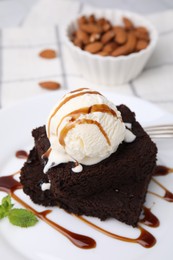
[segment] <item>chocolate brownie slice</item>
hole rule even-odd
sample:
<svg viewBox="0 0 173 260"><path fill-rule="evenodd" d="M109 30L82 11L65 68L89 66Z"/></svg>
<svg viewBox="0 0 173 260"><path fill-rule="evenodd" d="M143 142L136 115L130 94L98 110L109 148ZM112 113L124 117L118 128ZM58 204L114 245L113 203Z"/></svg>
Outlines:
<svg viewBox="0 0 173 260"><path fill-rule="evenodd" d="M79 173L72 172L73 163L61 164L52 168L45 175L43 172L45 162L42 158L42 154L49 148L49 141L47 138L44 126L34 130L33 134L35 141L35 146L30 153L27 161L21 171L21 181L25 193L28 194L35 203L47 206L53 206L57 205L69 212L74 214L92 216L97 217L103 220L112 217L133 226L137 225L142 207L145 199L147 188L156 164L156 156L157 150L155 145L144 131L138 122L136 122L134 114L126 106L122 105L117 108L121 111L124 122L131 123L133 132L136 136L136 140L131 143L127 143L123 142L115 153L108 158L97 164L83 167L83 171ZM42 183L46 183L51 182L51 189L43 191L41 188Z"/></svg>

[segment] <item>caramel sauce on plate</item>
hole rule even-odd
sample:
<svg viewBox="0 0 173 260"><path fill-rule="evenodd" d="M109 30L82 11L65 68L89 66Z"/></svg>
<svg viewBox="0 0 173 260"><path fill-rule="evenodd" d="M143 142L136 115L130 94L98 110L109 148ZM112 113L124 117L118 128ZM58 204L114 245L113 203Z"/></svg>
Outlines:
<svg viewBox="0 0 173 260"><path fill-rule="evenodd" d="M144 216L139 222L146 225L147 226L152 227L154 228L159 226L160 225L160 221L159 220L151 211L152 210L144 206L143 208L143 212Z"/></svg>
<svg viewBox="0 0 173 260"><path fill-rule="evenodd" d="M68 239L76 246L83 249L88 249L95 248L96 244L95 240L87 236L81 235L70 231L56 223L46 216L52 212L52 210L47 210L40 212L39 212L33 208L24 201L18 196L15 194L15 190L22 189L22 184L14 179L14 175L18 174L20 174L20 172L16 172L15 174L8 176L6 176L0 177L0 191L6 192L6 193L10 194L13 199L19 203L24 207L34 213L36 216L66 237ZM137 243L144 247L149 248L153 246L156 242L156 240L151 233L150 233L146 230L140 226L138 226L139 229L141 233L136 239L120 236L116 234L110 232L96 225L80 216L76 216L76 217L95 229L102 233L115 239L121 240L126 242ZM145 219L151 219L148 214Z"/></svg>
<svg viewBox="0 0 173 260"><path fill-rule="evenodd" d="M17 195L16 196L15 191L22 188L21 183L15 180L14 176L21 173L19 171L9 176L4 176L0 177L0 191L5 192L11 195L11 197L19 203L24 207L32 212L39 218L53 228L63 235L76 246L82 249L90 249L96 247L96 242L94 239L87 236L75 233L70 231L51 220L48 216L53 210L46 210L39 212L29 205ZM132 238L121 236L117 234L108 231L96 225L83 217L72 214L74 216L96 230L108 236L125 242L136 243L146 248L150 248L154 246L156 242L156 238L144 228L138 224L137 228L140 230L140 235L136 238ZM151 227L158 227L160 224L159 219L152 213L150 209L144 206L143 211L144 217L138 222L144 225ZM165 191L164 197L153 192L149 192L155 195L170 202L173 202L173 194L169 191L159 182L154 178L151 179ZM163 166L159 166L156 170L155 176L165 175L171 172L172 169ZM22 150L16 152L16 158L27 158L28 154ZM50 154L46 154L43 156L47 156ZM51 152L49 150L47 153ZM162 174L159 173L162 172Z"/></svg>
<svg viewBox="0 0 173 260"><path fill-rule="evenodd" d="M168 175L168 174L173 172L173 168L169 168L165 166L159 165L157 166L156 167L156 168L154 172L153 176L163 176Z"/></svg>
<svg viewBox="0 0 173 260"><path fill-rule="evenodd" d="M20 183L14 179L14 175L9 175L11 176L6 176L0 177L0 191L6 192L6 193L10 194L13 199L19 203L24 207L32 212L39 218L46 223L63 235L68 239L76 246L83 249L88 249L95 248L96 244L95 240L87 236L81 235L70 231L56 223L46 216L52 212L52 210L47 210L40 212L39 212L33 208L24 201L18 196L15 194L15 190L22 189L22 185ZM156 242L156 240L151 233L150 233L146 230L140 226L138 226L139 229L141 233L136 239L120 236L116 234L110 232L96 225L82 217L78 216L76 216L76 217L95 229L102 233L115 239L121 240L126 242L137 243L144 247L149 248L153 246ZM19 173L21 172L16 172Z"/></svg>
<svg viewBox="0 0 173 260"><path fill-rule="evenodd" d="M164 186L158 181L154 178L152 178L152 181L156 183L160 188L164 190L164 192L165 192L163 196L160 195L154 192L150 191L149 192L149 193L154 195L165 200L169 202L173 202L173 193L171 192Z"/></svg>
<svg viewBox="0 0 173 260"><path fill-rule="evenodd" d="M22 205L24 207L32 212L39 218L66 237L68 239L76 246L83 249L90 249L96 247L96 244L95 240L87 236L81 235L70 231L59 225L46 216L52 212L52 210L47 210L40 212L37 211L20 198L15 194L15 190L22 189L22 185L17 181L14 179L14 175L9 175L11 176L6 176L0 177L0 191L6 192L6 193L10 194L12 198Z"/></svg>
<svg viewBox="0 0 173 260"><path fill-rule="evenodd" d="M106 235L115 239L121 240L125 242L135 243L139 244L144 247L147 248L153 247L155 245L156 241L155 237L150 233L146 230L140 226L138 224L138 228L140 231L141 232L139 236L136 238L135 239L122 236L116 234L108 231L96 225L91 222L80 216L75 216L79 219L93 228L102 233Z"/></svg>
<svg viewBox="0 0 173 260"><path fill-rule="evenodd" d="M162 196L154 192L150 191L147 192L149 193L156 196L169 202L173 202L173 193L168 190L167 188L154 178L152 178L152 181L156 183L163 191L164 189L164 195ZM158 166L157 166L153 175L154 176L163 176L167 175L171 173L173 173L173 168L169 168L165 166L160 165Z"/></svg>

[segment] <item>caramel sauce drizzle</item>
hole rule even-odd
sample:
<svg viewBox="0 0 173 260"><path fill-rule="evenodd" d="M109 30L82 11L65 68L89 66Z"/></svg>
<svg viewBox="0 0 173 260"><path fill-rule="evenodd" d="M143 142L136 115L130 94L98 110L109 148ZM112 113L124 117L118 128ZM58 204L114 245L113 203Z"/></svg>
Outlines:
<svg viewBox="0 0 173 260"><path fill-rule="evenodd" d="M69 130L70 130L76 126L76 123L79 124L95 124L99 129L104 136L108 144L111 145L110 141L106 133L102 127L101 124L94 120L88 119L81 119L76 122L72 122L73 123L68 124L62 129L59 137L59 141L62 146L65 146L65 138Z"/></svg>
<svg viewBox="0 0 173 260"><path fill-rule="evenodd" d="M95 240L87 236L81 235L70 231L59 225L46 216L52 212L52 210L47 210L40 212L36 211L35 209L30 206L19 197L15 194L15 190L22 189L22 184L14 179L14 175L12 175L8 176L0 177L0 191L6 192L6 193L10 194L12 198L22 205L24 207L32 212L39 218L53 228L63 235L68 239L76 246L82 249L88 249L95 248L96 244ZM16 172L19 173L21 172Z"/></svg>
<svg viewBox="0 0 173 260"><path fill-rule="evenodd" d="M102 112L110 114L114 116L115 117L117 116L115 111L108 106L104 104L95 104L95 105L88 107L81 108L77 110L75 110L68 114L63 117L59 123L57 128L56 130L57 134L58 132L59 127L64 119L64 118L69 117L71 117L70 123L66 125L62 131L64 132L60 134L60 139L59 137L60 143L61 145L65 145L65 144L64 140L69 130L74 127L75 127L75 123L72 127L71 122L73 122L79 118L81 114L89 114L95 112ZM102 133L105 137L109 145L110 145L110 141L107 135L101 126L97 121L90 120L91 124L93 124L93 123L97 125ZM89 123L89 119L82 119L83 121L83 123ZM76 124L81 124L81 120L77 120ZM62 138L62 134L63 136L63 141Z"/></svg>
<svg viewBox="0 0 173 260"><path fill-rule="evenodd" d="M157 166L156 167L156 168L154 172L153 176L164 176L170 173L173 173L173 168L169 168L165 166L159 165Z"/></svg>
<svg viewBox="0 0 173 260"><path fill-rule="evenodd" d="M45 210L41 212L39 212L33 208L24 201L18 196L15 194L15 190L22 189L22 184L14 179L14 175L18 174L21 172L19 171L14 174L9 176L0 177L0 191L6 192L7 193L11 195L11 197L23 206L32 212L39 218L57 231L63 235L68 239L76 246L82 249L88 249L95 248L96 244L95 240L87 236L77 234L66 229L53 221L46 216L52 212L52 210ZM152 247L156 243L156 239L150 233L140 226L138 226L138 227L141 232L141 234L135 239L130 238L117 235L99 227L93 223L85 219L85 218L74 215L76 217L95 229L102 233L115 239L121 240L126 242L137 243L146 248L148 248Z"/></svg>
<svg viewBox="0 0 173 260"><path fill-rule="evenodd" d="M70 95L65 98L54 111L50 117L48 123L48 139L50 136L50 126L51 120L53 117L62 106L72 99L77 97L80 96L87 94L96 94L101 95L99 92L95 91L89 91L81 92L81 91L78 93L73 94L75 95Z"/></svg>
<svg viewBox="0 0 173 260"><path fill-rule="evenodd" d="M70 92L71 93L75 93L80 91L90 89L88 88L80 88L76 89Z"/></svg>
<svg viewBox="0 0 173 260"><path fill-rule="evenodd" d="M140 226L138 224L138 228L140 231L141 232L139 236L136 238L135 239L122 236L116 234L108 231L98 226L84 218L83 217L74 215L76 217L93 228L102 233L112 238L120 240L125 242L136 243L137 243L146 248L149 248L154 246L156 242L156 240L154 236L146 230Z"/></svg>
<svg viewBox="0 0 173 260"><path fill-rule="evenodd" d="M164 195L162 196L154 192L150 191L148 191L149 193L156 196L169 202L173 202L173 193L171 192L158 181L154 178L152 178L153 183L154 182L161 188L165 191Z"/></svg>
<svg viewBox="0 0 173 260"><path fill-rule="evenodd" d="M19 197L15 194L15 190L22 189L21 183L14 179L15 174L20 174L20 171L17 172L9 176L4 176L0 177L0 191L5 192L11 195L11 197L23 206L31 211L39 218L66 237L68 239L76 246L83 249L88 249L96 247L96 242L92 238L78 234L72 232L59 225L46 216L52 212L52 210L45 210L41 212L36 211L35 209L30 206ZM130 238L118 235L108 231L98 226L82 217L71 214L76 217L96 230L108 236L125 242L136 243L146 248L150 248L154 246L156 241L155 237L150 233L139 225L137 226L140 231L140 235L136 238ZM144 218L140 220L140 223L152 227L158 227L160 223L157 217L152 213L151 214L151 209L144 207ZM173 202L173 194L169 191L159 182L156 179L152 178L153 181L162 188L165 192L164 196L161 196L153 192L148 192L157 196L170 202ZM168 173L172 171L172 170L166 167Z"/></svg>
<svg viewBox="0 0 173 260"><path fill-rule="evenodd" d="M42 158L45 159L49 158L50 152L51 154L52 148L50 146L47 151L42 155Z"/></svg>
<svg viewBox="0 0 173 260"><path fill-rule="evenodd" d="M15 180L14 177L15 175L20 174L20 171L18 171L13 174L9 176L4 176L0 177L0 191L6 192L7 193L11 195L13 192L19 189L22 189L22 187L21 183Z"/></svg>
<svg viewBox="0 0 173 260"><path fill-rule="evenodd" d="M160 221L159 220L151 211L151 209L144 206L143 208L143 212L144 216L139 222L147 226L155 228L159 226L160 225Z"/></svg>
<svg viewBox="0 0 173 260"><path fill-rule="evenodd" d="M68 114L63 117L59 123L57 128L56 131L57 133L59 128L59 127L64 119L67 117L71 117L71 121L74 121L78 119L81 114L89 114L95 112L100 112L109 114L114 116L115 117L117 116L115 111L105 104L96 104L94 105L89 107L85 107L75 110Z"/></svg>

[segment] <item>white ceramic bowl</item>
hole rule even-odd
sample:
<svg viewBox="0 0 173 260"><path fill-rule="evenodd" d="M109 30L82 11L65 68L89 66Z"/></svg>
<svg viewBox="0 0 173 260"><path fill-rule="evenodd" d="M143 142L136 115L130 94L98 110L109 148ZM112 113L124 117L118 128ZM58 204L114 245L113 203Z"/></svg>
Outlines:
<svg viewBox="0 0 173 260"><path fill-rule="evenodd" d="M145 18L140 15L128 11L118 10L112 10L105 9L101 10L96 10L91 13L83 13L68 25L66 29L66 42L69 47L74 60L82 76L86 79L94 83L106 85L116 85L126 83L133 79L137 77L143 69L152 53L156 45L158 37L157 31L149 21ZM126 17L132 20L135 26L144 26L149 31L150 37L150 42L146 49L142 50L139 52L133 53L126 56L122 56L114 57L109 56L103 57L99 55L92 54L77 47L73 43L70 39L71 34L77 29L77 20L82 14L87 16L91 14L95 14L96 18L104 17L111 21L113 25L122 25L122 17Z"/></svg>

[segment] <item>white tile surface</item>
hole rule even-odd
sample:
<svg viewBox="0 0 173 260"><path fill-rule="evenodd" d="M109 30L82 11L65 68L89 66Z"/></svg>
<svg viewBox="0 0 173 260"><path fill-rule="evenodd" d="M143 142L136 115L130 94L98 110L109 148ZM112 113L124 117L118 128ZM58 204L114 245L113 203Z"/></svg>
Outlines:
<svg viewBox="0 0 173 260"><path fill-rule="evenodd" d="M38 1L36 0L1 0L0 3L0 28L5 27L9 27L13 26L22 25L23 21L31 9L33 5Z"/></svg>
<svg viewBox="0 0 173 260"><path fill-rule="evenodd" d="M2 30L2 37L1 46L5 48L7 48L12 47L10 48L16 47L20 48L21 47L25 47L46 46L52 44L56 44L57 41L55 33L55 28L51 26L52 27L36 27L28 26L27 28L22 30L21 27L7 28L4 30Z"/></svg>
<svg viewBox="0 0 173 260"><path fill-rule="evenodd" d="M74 1L64 0L65 1L59 0L41 0L36 3L33 7L32 12L29 13L26 18L24 22L25 26L29 25L30 26L40 26L45 24L49 25L56 24L62 25L65 21L70 20L74 18L79 9L79 3L78 1ZM38 14L39 12L39 16L38 18Z"/></svg>
<svg viewBox="0 0 173 260"><path fill-rule="evenodd" d="M10 81L15 81L19 79L26 79L26 80L30 78L36 77L40 78L41 77L53 75L62 74L60 63L60 60L56 58L57 59L52 59L50 60L42 58L38 55L43 49L43 47L36 47L34 48L4 49L2 54L3 64L3 82ZM57 47L54 43L54 45L48 45L48 48L55 49L56 51Z"/></svg>
<svg viewBox="0 0 173 260"><path fill-rule="evenodd" d="M4 85L6 86L2 89L2 93L3 97L2 104L3 107L10 106L14 104L19 102L25 98L33 96L33 92L35 96L47 93L47 90L40 87L39 84L41 82L50 81L54 81L60 83L61 85L63 84L62 79L62 77L46 77L46 74L44 77L39 79L37 77L36 79L32 78L29 80L22 80L13 82L9 82ZM54 90L55 92L59 90Z"/></svg>
<svg viewBox="0 0 173 260"><path fill-rule="evenodd" d="M173 65L171 66L165 66L149 70L144 71L135 81L134 79L134 85L137 93L139 97L146 99L150 101L158 101L162 102L168 100L168 101L172 100L172 106L173 104L173 84L172 86L173 78Z"/></svg>

